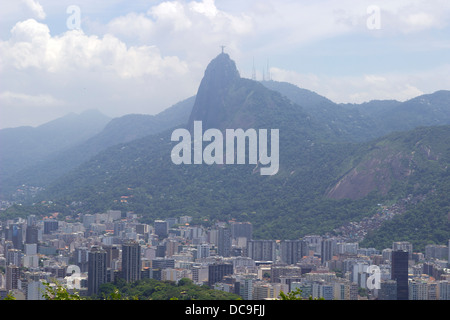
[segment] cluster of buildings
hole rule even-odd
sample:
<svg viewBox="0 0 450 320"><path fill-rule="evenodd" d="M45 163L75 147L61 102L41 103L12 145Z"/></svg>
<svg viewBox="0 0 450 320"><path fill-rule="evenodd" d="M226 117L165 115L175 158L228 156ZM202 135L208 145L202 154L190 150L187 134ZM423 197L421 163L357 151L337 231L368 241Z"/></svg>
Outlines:
<svg viewBox="0 0 450 320"><path fill-rule="evenodd" d="M380 228L383 223L395 217L395 216L403 214L406 210L408 204L413 205L425 199L425 196L416 196L408 195L407 197L397 200L394 204L386 205L378 204L379 210L372 216L363 218L359 221L351 221L333 230L335 234L338 234L344 240L357 242L362 241L366 236L368 234Z"/></svg>
<svg viewBox="0 0 450 320"><path fill-rule="evenodd" d="M0 299L11 293L16 299L43 300L44 283L59 283L83 296L98 295L101 284L116 281L121 278L127 282L148 278L173 281L188 278L197 284L237 294L245 300L278 299L281 291L286 293L299 289L304 297L340 300L375 299L388 300L450 300L449 245L428 245L423 253L413 251L412 245L407 242L394 242L391 247L380 251L373 248L360 248L357 242L349 242L343 238L315 235L309 235L297 240L253 240L252 223L232 221L219 222L208 228L193 224L190 216L155 221L151 224L140 223L138 215L112 210L99 214L83 214L75 221L60 220L56 215L40 219L32 215L25 219L19 218L0 222Z"/></svg>

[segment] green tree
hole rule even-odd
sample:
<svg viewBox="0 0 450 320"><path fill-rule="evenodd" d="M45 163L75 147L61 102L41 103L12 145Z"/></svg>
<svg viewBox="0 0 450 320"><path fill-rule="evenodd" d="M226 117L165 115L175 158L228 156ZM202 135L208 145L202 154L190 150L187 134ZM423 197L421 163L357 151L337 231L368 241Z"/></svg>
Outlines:
<svg viewBox="0 0 450 320"><path fill-rule="evenodd" d="M308 300L302 296L302 290L298 288L296 288L296 289L289 292L287 294L282 291L280 291L280 299L283 300ZM307 299L310 300L324 300L324 298L322 297L318 298L314 298L311 296Z"/></svg>
<svg viewBox="0 0 450 320"><path fill-rule="evenodd" d="M16 299L12 293L13 292L8 292L8 293L4 299L2 300L16 300Z"/></svg>
<svg viewBox="0 0 450 320"><path fill-rule="evenodd" d="M301 289L297 288L296 289L291 291L286 294L282 291L280 291L280 299L283 300L304 300L304 299L301 294L302 293Z"/></svg>
<svg viewBox="0 0 450 320"><path fill-rule="evenodd" d="M77 292L72 293L68 292L67 288L63 286L60 283L56 282L55 284L47 283L49 282L44 282L45 289L43 293L44 298L47 300L83 300Z"/></svg>

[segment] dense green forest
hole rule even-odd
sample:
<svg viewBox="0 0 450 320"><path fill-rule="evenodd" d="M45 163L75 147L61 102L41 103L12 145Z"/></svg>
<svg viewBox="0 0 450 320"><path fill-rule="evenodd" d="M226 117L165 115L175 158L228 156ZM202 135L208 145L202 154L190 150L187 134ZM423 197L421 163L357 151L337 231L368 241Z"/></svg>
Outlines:
<svg viewBox="0 0 450 320"><path fill-rule="evenodd" d="M153 279L144 279L137 281L128 283L120 279L115 283L106 283L100 286L99 294L90 298L92 299L104 299L110 297L119 295L123 299L156 300L241 300L240 296L222 291L212 289L206 286L195 285L190 279L184 278L176 283L172 281L161 281Z"/></svg>
<svg viewBox="0 0 450 320"><path fill-rule="evenodd" d="M26 216L31 213L43 216L59 211L61 219L75 219L79 213L89 213L104 212L108 209L118 209L124 212L132 211L142 216L142 222L152 223L155 219L191 215L198 224L235 219L239 221L250 221L254 226L254 238L265 239L296 239L308 234L324 234L350 221L358 221L377 212L380 203L394 203L411 195L424 200L407 205L404 213L387 222L379 229L368 234L361 245L381 249L391 246L392 241L412 241L415 250L423 251L425 245L430 243L445 244L450 236L450 227L448 218L450 186L448 167L450 156L449 147L450 127L421 128L405 133L396 133L370 143L342 145L337 143L316 145L318 152L309 154L310 164L303 169L289 170L282 169L278 175L267 177L252 173L249 165L223 167L211 166L169 166L163 161L156 161L140 150L154 148L150 153L160 152L162 158L170 147L168 143L164 152L156 147L157 136L145 138L120 150L112 149L96 158L93 163L82 170L73 172L70 182L76 192L31 206L14 206L1 213L2 217ZM412 168L415 173L393 182L388 193L382 194L376 190L359 199L330 199L325 196L327 190L351 169L368 158L373 160L371 153L379 155L381 147L383 156L395 154L415 155L407 161L402 159L406 168ZM301 163L292 159L293 166ZM122 163L135 163L127 167ZM64 186L57 186L57 190L63 190ZM321 170L325 165L329 170ZM124 196L128 200L121 203ZM103 170L98 170L100 164Z"/></svg>
<svg viewBox="0 0 450 320"><path fill-rule="evenodd" d="M78 291L71 292L64 286L58 283L52 285L49 283L44 283L45 289L42 294L46 300L156 300L160 301L169 300L225 300L229 301L236 300L241 300L241 296L218 290L212 289L205 285L201 286L194 284L189 278L182 278L177 283L173 281L163 281L152 279L144 279L132 282L128 282L119 278L115 283L106 283L101 285L98 294L86 297L81 295ZM10 291L4 300L15 300L14 295Z"/></svg>

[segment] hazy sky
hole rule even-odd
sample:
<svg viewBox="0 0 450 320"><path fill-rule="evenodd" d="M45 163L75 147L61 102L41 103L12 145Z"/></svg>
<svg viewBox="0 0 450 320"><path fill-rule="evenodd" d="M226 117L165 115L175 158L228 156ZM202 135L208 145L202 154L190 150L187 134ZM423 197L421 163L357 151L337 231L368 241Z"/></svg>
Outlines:
<svg viewBox="0 0 450 320"><path fill-rule="evenodd" d="M225 50L236 63L242 77L252 78L253 60L258 81L268 75L268 69L273 80L290 82L323 95L336 102L361 102L377 99L395 99L403 101L422 94L450 88L450 0L379 1L343 0L290 1L276 0L226 0L168 1L122 0L95 1L89 0L0 0L0 128L28 125L35 126L69 113L95 108L109 116L115 117L130 113L155 114L177 102L195 94L207 65L220 51L220 45L226 45Z"/></svg>

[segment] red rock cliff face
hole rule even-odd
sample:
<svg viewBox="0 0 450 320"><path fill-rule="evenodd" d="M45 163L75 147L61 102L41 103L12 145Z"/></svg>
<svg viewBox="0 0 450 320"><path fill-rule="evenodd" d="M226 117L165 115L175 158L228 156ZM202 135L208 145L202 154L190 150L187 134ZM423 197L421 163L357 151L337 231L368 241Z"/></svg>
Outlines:
<svg viewBox="0 0 450 320"><path fill-rule="evenodd" d="M395 152L386 148L379 148L370 154L370 158L364 160L342 177L327 193L327 197L334 199L341 199L348 198L353 200L365 197L372 191L377 191L384 195L390 190L392 183L396 180L401 180L406 178L413 173L414 164L413 159L414 153L408 154L401 152Z"/></svg>

